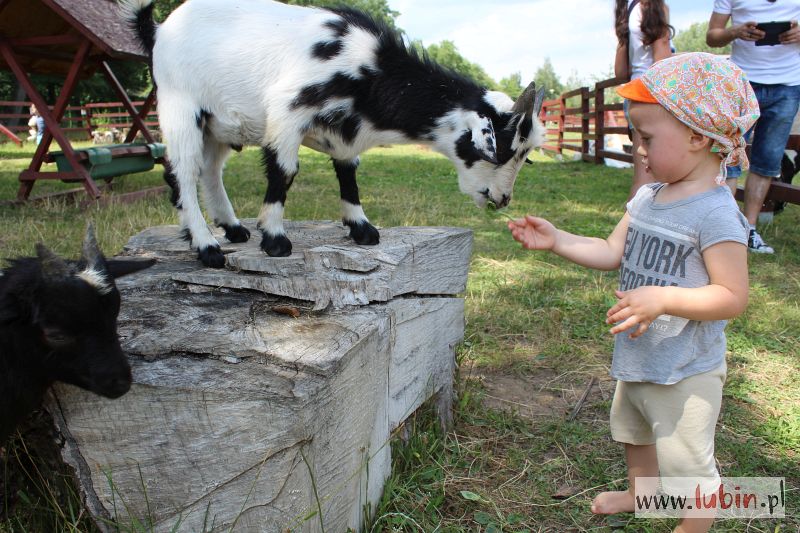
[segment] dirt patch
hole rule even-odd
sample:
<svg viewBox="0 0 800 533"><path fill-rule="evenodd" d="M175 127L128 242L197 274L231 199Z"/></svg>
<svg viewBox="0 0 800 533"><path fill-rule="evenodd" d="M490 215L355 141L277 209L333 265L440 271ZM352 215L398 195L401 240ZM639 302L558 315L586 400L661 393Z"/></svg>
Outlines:
<svg viewBox="0 0 800 533"><path fill-rule="evenodd" d="M563 418L569 416L583 395L592 376L569 374L559 374L551 369L541 368L532 374L524 373L512 373L508 369L498 370L479 368L472 368L465 379L479 387L483 405L488 408L517 414L527 419L536 420L545 417L556 417ZM604 376L596 379L583 404L583 408L608 398L611 380Z"/></svg>

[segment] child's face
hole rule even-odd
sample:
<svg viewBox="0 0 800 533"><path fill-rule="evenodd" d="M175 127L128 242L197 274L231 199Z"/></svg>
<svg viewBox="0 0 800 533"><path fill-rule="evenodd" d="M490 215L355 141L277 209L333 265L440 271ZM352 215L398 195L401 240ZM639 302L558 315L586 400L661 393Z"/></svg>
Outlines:
<svg viewBox="0 0 800 533"><path fill-rule="evenodd" d="M656 181L664 183L671 183L679 181L689 174L696 163L692 153L689 149L693 131L677 119L660 105L647 103L631 102L630 115L633 126L641 137L641 144L637 152L645 165L647 173L651 175Z"/></svg>

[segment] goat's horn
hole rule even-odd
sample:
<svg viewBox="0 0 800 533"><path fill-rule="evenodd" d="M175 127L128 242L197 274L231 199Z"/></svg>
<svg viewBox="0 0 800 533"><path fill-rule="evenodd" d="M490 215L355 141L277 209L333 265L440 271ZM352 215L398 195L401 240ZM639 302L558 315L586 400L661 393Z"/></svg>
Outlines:
<svg viewBox="0 0 800 533"><path fill-rule="evenodd" d="M40 261L43 275L48 279L61 279L67 277L70 271L68 266L65 261L56 255L43 244L39 243L36 246L37 255Z"/></svg>
<svg viewBox="0 0 800 533"><path fill-rule="evenodd" d="M515 102L512 108L512 112L516 114L530 114L533 110L536 91L535 82L531 82Z"/></svg>
<svg viewBox="0 0 800 533"><path fill-rule="evenodd" d="M84 240L82 250L82 255L87 264L87 267L99 271L105 271L105 261L103 255L98 246L93 225L91 221L87 225L86 234Z"/></svg>

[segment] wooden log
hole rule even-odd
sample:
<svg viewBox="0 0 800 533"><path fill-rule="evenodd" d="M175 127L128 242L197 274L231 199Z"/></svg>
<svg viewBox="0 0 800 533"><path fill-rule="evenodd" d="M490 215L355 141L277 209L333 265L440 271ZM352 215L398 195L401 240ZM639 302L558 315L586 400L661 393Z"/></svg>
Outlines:
<svg viewBox="0 0 800 533"><path fill-rule="evenodd" d="M181 240L180 252L171 239L149 238L167 233L161 228L146 232L149 244L139 234L127 248L159 257L158 265L117 281L124 300L118 324L124 350L129 353L135 381L128 395L109 401L68 385L57 386L47 406L63 439L62 457L75 471L85 503L102 529L111 530L103 521L114 519L124 526L136 520L154 531L341 531L362 529L365 509L375 508L391 469L389 435L426 400L438 395L442 418L447 419L451 408L455 345L463 339L464 299L450 296L393 298L381 303L313 311L295 301L261 292L178 281L206 271ZM382 230L383 243L366 255L353 243L326 243L308 247L284 262L256 261L256 265L277 264L271 276L293 276L300 287L301 271L314 278L314 268L373 274L390 265L394 274L378 277L391 285L442 294L464 285L469 256L459 253L472 246L469 232L439 228L389 228ZM424 258L446 259L435 249L461 250L449 258L449 267L465 276L442 275L440 289L433 281L444 266L419 263ZM325 236L331 224L297 223L315 236ZM299 319L272 309L292 304L302 310ZM397 252L400 240L412 249L411 256ZM447 243L447 234L460 243L466 234L467 245ZM415 277L431 274L426 282L412 283ZM344 299L318 290L332 302ZM230 272L231 276L258 277L244 272ZM326 287L349 288L348 284L322 284ZM313 263L297 263L298 256Z"/></svg>

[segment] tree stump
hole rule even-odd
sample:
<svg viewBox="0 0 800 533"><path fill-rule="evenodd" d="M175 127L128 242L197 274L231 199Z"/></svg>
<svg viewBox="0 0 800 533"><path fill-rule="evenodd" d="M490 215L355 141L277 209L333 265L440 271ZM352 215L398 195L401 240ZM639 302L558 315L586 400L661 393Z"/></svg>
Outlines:
<svg viewBox="0 0 800 533"><path fill-rule="evenodd" d="M271 259L260 251L256 237L244 244L223 244L229 267L225 270L204 269L174 227L151 228L131 239L125 253L158 258L156 266L117 281L123 300L118 329L133 369L134 383L129 393L114 401L65 385L55 387L48 408L63 439L62 457L74 470L86 505L102 529L107 519L125 526L137 521L156 531L243 532L360 530L379 499L391 467L390 434L427 399L438 395L440 415L447 421L452 401L455 345L463 339L464 303L457 295L465 289L472 238L468 230L449 228L386 228L381 231L381 245L364 248L347 239L347 229L330 222L287 223L287 232L295 247L292 257ZM255 234L254 221L244 221Z"/></svg>

